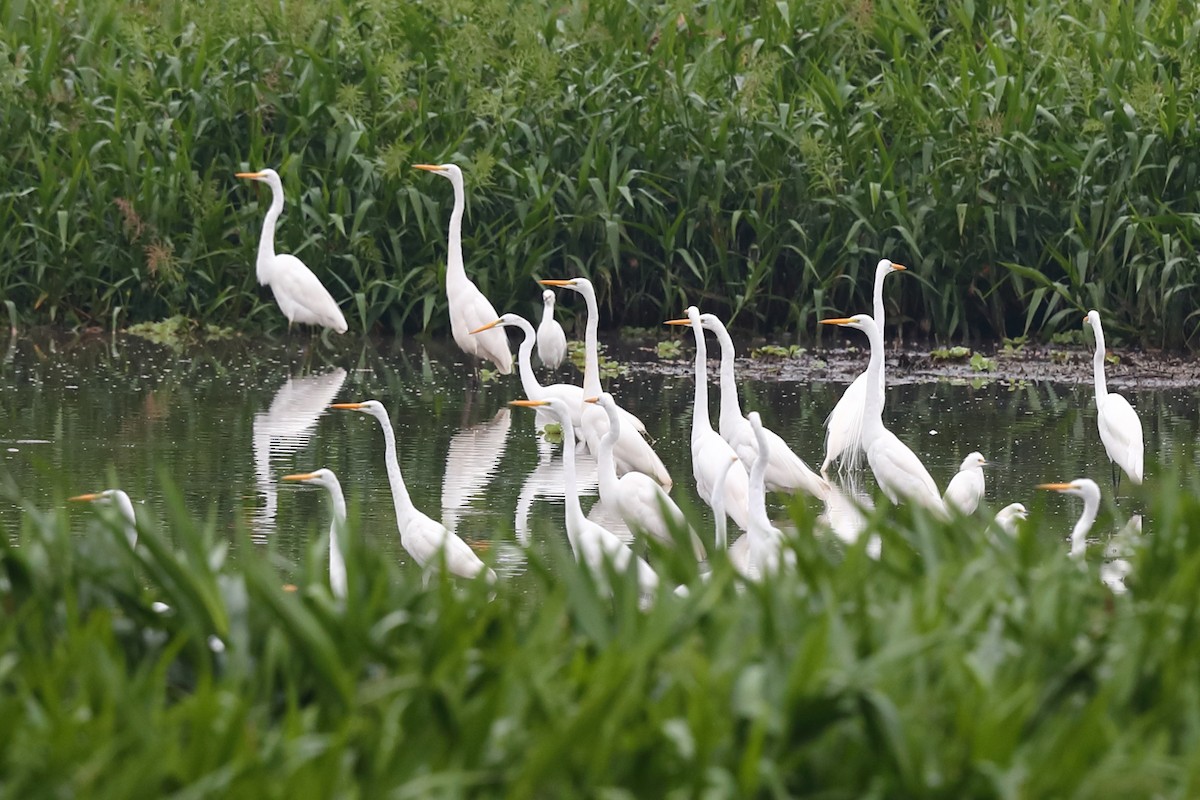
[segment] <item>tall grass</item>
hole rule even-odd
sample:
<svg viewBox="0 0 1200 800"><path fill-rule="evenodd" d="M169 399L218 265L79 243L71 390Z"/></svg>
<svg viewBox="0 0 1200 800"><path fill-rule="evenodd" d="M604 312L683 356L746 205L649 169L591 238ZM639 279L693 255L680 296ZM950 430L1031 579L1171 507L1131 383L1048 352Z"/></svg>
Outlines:
<svg viewBox="0 0 1200 800"><path fill-rule="evenodd" d="M617 0L559 3L516 1L210 3L170 0L39 3L9 0L0 5L0 289L28 322L140 321L180 313L213 321L278 327L279 317L252 278L253 249L266 198L231 177L239 169L273 164L283 173L289 201L278 243L315 267L358 329L439 330L447 324L441 286L448 187L408 168L415 161L457 160L468 170L467 268L498 307L529 310L537 303L532 277L584 272L596 282L615 323L648 323L695 300L748 326L806 336L818 315L865 307L874 261L885 254L911 266L918 279L895 289L896 314L907 326L939 336L1013 335L1074 326L1078 310L1093 306L1148 343L1179 344L1196 340L1200 151L1194 108L1200 89L1200 34L1191 0L970 2L947 7L910 0L757 4L739 0L631 5Z"/></svg>
<svg viewBox="0 0 1200 800"><path fill-rule="evenodd" d="M189 518L176 497L162 525L145 517L136 549L91 509L85 534L72 536L64 513L27 508L21 537L0 544L0 712L0 791L9 796L424 796L755 796L1194 796L1200 774L1200 655L1193 610L1200 572L1200 510L1194 477L1153 497L1127 595L1112 596L1096 578L1103 542L1083 564L1065 557L1064 531L1050 531L1037 518L1016 540L987 533L981 524L940 525L887 510L872 522L883 541L882 559L807 533L811 522L797 506L796 569L772 582L738 591L725 562L687 598L665 596L640 613L634 586L617 581L612 599L598 593L557 540L530 551L528 574L495 586L429 582L368 550L351 509L348 597L337 602L326 587L319 522L306 563L295 566L240 541L236 558L208 525ZM664 572L680 565L657 553Z"/></svg>

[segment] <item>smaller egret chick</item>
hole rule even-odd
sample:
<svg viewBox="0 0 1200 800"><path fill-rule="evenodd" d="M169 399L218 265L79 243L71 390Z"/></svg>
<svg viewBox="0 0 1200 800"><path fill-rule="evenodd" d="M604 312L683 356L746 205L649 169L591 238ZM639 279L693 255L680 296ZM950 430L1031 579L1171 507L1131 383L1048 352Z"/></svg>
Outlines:
<svg viewBox="0 0 1200 800"><path fill-rule="evenodd" d="M1097 517L1101 499L1100 487L1092 480L1085 477L1066 483L1052 483L1040 484L1037 488L1073 495L1083 498L1084 504L1083 512L1072 530L1069 555L1073 558L1082 558L1086 549L1086 538Z"/></svg>
<svg viewBox="0 0 1200 800"><path fill-rule="evenodd" d="M403 478L397 458L395 434L386 408L377 399L360 402L331 404L330 409L353 410L375 417L381 426L385 441L385 462L402 546L424 571L437 568L443 558L447 570L456 576L472 579L483 573L489 582L495 582L497 576L460 537L416 508L412 501Z"/></svg>
<svg viewBox="0 0 1200 800"><path fill-rule="evenodd" d="M124 523L124 532L130 547L135 547L138 541L137 524L133 504L129 497L122 489L109 489L101 492L78 495L68 499L73 502L90 502L100 506L111 506L116 508Z"/></svg>
<svg viewBox="0 0 1200 800"><path fill-rule="evenodd" d="M1000 510L994 517L994 523L1007 534L1011 536L1016 535L1018 523L1027 519L1028 516L1026 507L1022 504L1018 502L1009 504Z"/></svg>
<svg viewBox="0 0 1200 800"><path fill-rule="evenodd" d="M322 468L312 472L286 475L281 478L285 481L297 481L319 486L327 490L332 501L333 509L329 538L329 578L331 591L335 598L344 599L347 593L347 572L341 545L341 538L345 531L347 515L345 499L340 483L335 473L330 470Z"/></svg>
<svg viewBox="0 0 1200 800"><path fill-rule="evenodd" d="M964 516L973 514L982 499L985 489L983 469L989 463L978 451L969 454L962 463L959 471L950 482L943 496L947 509L955 509Z"/></svg>
<svg viewBox="0 0 1200 800"><path fill-rule="evenodd" d="M613 456L613 449L620 436L622 425L620 411L610 393L605 392L597 397L587 398L585 402L599 405L607 414L609 429L600 440L597 454L600 501L617 509L620 516L632 531L645 533L665 544L675 546L673 531L688 529L694 557L699 561L706 559L705 547L695 532L691 530L683 513L655 479L641 472L628 472L618 477Z"/></svg>
<svg viewBox="0 0 1200 800"><path fill-rule="evenodd" d="M562 363L567 353L567 345L565 333L559 322L554 318L555 294L550 288L542 291L543 305L543 313L541 321L538 327L536 336L538 355L543 364L553 369L557 369Z"/></svg>

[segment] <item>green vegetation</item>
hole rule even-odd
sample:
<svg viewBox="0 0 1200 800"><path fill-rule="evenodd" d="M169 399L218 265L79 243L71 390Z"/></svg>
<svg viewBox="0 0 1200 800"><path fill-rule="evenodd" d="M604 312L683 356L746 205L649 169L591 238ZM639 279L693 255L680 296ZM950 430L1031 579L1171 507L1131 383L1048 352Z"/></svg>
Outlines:
<svg viewBox="0 0 1200 800"><path fill-rule="evenodd" d="M1129 594L1113 595L1098 580L1103 542L1082 563L1066 558L1065 531L1045 530L1037 512L1015 540L966 521L941 526L886 508L871 523L882 538L882 559L869 558L864 536L855 546L805 534L793 540L797 568L772 582L738 591L721 557L709 582L692 581L691 597L663 596L642 613L633 586L617 580L612 600L597 592L557 539L531 549L524 575L489 586L430 581L371 552L360 536L353 502L348 540L349 593L343 604L327 591L320 520L305 565L245 554L254 547L241 539L232 552L211 525L190 520L177 497L162 527L145 518L136 549L92 507L71 509L87 519L84 535L71 535L65 513L26 508L21 537L0 542L0 713L0 787L7 796L157 797L510 796L860 796L1031 797L1066 796L1185 797L1200 791L1200 639L1193 634L1200 550L1200 484L1165 474L1133 555ZM659 571L687 577L687 563L655 552ZM807 532L813 521L797 506L796 523ZM1105 512L1101 530L1118 524Z"/></svg>
<svg viewBox="0 0 1200 800"><path fill-rule="evenodd" d="M931 358L936 361L965 360L971 353L971 349L965 346L952 346L950 347L936 348L930 352Z"/></svg>
<svg viewBox="0 0 1200 800"><path fill-rule="evenodd" d="M439 330L447 327L441 284L450 198L445 184L409 169L412 162L454 159L467 170L466 267L501 310L536 308L534 277L585 273L597 283L609 325L654 324L693 301L756 330L810 334L822 314L867 308L874 261L886 254L913 268L891 293L901 316L942 337L1022 334L1076 327L1080 309L1102 308L1112 327L1157 343L1191 342L1197 336L1200 149L1194 102L1200 91L1200 33L1192 0L1047 0L942 4L914 0L631 4L624 2L297 0L289 2L66 0L52 4L10 0L0 5L0 291L26 322L127 324L177 315L237 327L283 327L279 315L255 281L251 264L266 196L231 177L240 169L273 165L283 174L288 200L277 244L305 258L344 306L354 330Z"/></svg>

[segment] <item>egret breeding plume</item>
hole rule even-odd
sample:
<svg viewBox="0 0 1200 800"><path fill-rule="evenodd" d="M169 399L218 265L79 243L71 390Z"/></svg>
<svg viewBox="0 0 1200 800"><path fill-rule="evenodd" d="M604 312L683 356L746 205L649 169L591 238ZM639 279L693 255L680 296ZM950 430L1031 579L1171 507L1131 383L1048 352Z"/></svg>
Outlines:
<svg viewBox="0 0 1200 800"><path fill-rule="evenodd" d="M285 481L302 482L322 487L328 491L333 508L329 539L329 578L331 591L335 598L344 599L347 592L347 572L341 543L346 527L347 511L343 492L336 474L330 470L322 468L312 472L286 475L281 478Z"/></svg>
<svg viewBox="0 0 1200 800"><path fill-rule="evenodd" d="M711 426L708 404L706 363L707 351L700 312L694 305L687 308L687 318L668 320L666 325L688 325L692 328L696 344L695 375L691 437L691 449L693 473L699 496L712 507L717 470L723 469L730 456L737 456L736 452ZM744 464L730 469L725 479L723 496L726 512L742 530L749 530L749 477Z"/></svg>
<svg viewBox="0 0 1200 800"><path fill-rule="evenodd" d="M116 508L124 524L124 532L130 547L136 546L138 540L137 523L133 505L129 497L122 489L109 489L96 493L81 494L68 499L73 502L89 502L102 506L112 506Z"/></svg>
<svg viewBox="0 0 1200 800"><path fill-rule="evenodd" d="M461 538L416 508L410 497L398 463L395 436L388 413L383 405L374 399L361 402L332 404L329 408L356 411L375 417L381 426L385 441L385 462L402 546L424 571L438 568L444 560L447 571L460 577L474 578L483 573L490 582L496 580L496 575Z"/></svg>
<svg viewBox="0 0 1200 800"><path fill-rule="evenodd" d="M1074 558L1082 557L1086 550L1086 538L1097 517L1101 498L1100 487L1092 480L1085 477L1066 483L1053 483L1039 484L1038 488L1081 497L1084 502L1083 512L1072 530L1069 555Z"/></svg>
<svg viewBox="0 0 1200 800"><path fill-rule="evenodd" d="M567 351L567 345L565 333L560 323L554 318L555 294L550 288L542 291L543 305L543 314L537 330L537 345L538 355L543 364L553 369L557 369L565 359Z"/></svg>
<svg viewBox="0 0 1200 800"><path fill-rule="evenodd" d="M463 176L459 166L448 163L439 165L425 164L413 165L416 169L432 172L449 180L453 186L454 202L449 222L446 288L452 335L458 346L472 358L490 360L502 374L510 374L512 370L512 357L507 338L502 330L495 330L473 337L470 332L497 319L499 315L491 303L466 274L463 256L461 234L465 200Z"/></svg>
<svg viewBox="0 0 1200 800"><path fill-rule="evenodd" d="M865 380L866 399L862 423L862 445L867 455L868 462L879 486L894 505L905 499L915 501L945 518L945 505L935 482L916 454L883 424L882 413L884 402L882 333L870 315L859 314L852 317L821 320L822 323L855 328L865 332L870 343L870 358Z"/></svg>
<svg viewBox="0 0 1200 800"><path fill-rule="evenodd" d="M721 347L719 433L732 447L748 470L758 456L757 439L749 421L742 415L735 376L735 348L731 337L722 321L713 314L706 313L699 316L703 327L714 332ZM829 485L826 480L812 471L781 437L764 427L764 434L770 443L770 460L766 467L765 481L768 490L788 492L803 491L822 500L829 493Z"/></svg>
<svg viewBox="0 0 1200 800"><path fill-rule="evenodd" d="M672 484L671 476L662 461L642 435L646 432L644 424L636 417L622 409L624 426L614 449L614 458L619 475L631 471L638 471L648 474L669 490ZM599 313L593 284L584 277L564 280L541 280L540 284L573 290L584 297L588 312L585 330L585 364L583 390L585 398L599 396L603 391L600 378L598 336ZM603 410L585 403L581 415L581 428L590 453L598 452L599 440L608 430L607 416Z"/></svg>
<svg viewBox="0 0 1200 800"><path fill-rule="evenodd" d="M274 243L276 224L284 206L284 194L280 177L274 169L265 169L257 172L236 173L236 177L266 183L272 190L272 201L265 218L260 239L256 264L256 276L260 285L269 285L280 308L291 325L297 323L322 326L344 334L348 328L345 318L336 302L314 274L302 261L293 255L276 253Z"/></svg>
<svg viewBox="0 0 1200 800"><path fill-rule="evenodd" d="M847 388L826 420L825 456L820 471L825 474L832 463L840 458L844 467L856 470L863 448L862 436L863 418L866 399L866 373L864 370ZM904 271L906 267L884 258L878 262L875 274L873 292L873 318L883 334L885 311L883 297L884 279L894 271ZM879 375L880 394L883 394L884 374L881 368Z"/></svg>
<svg viewBox="0 0 1200 800"><path fill-rule="evenodd" d="M673 531L688 531L694 557L699 561L706 557L705 548L696 533L689 528L686 517L657 481L644 473L630 472L618 477L613 459L612 450L619 438L623 423L615 402L610 394L606 392L594 398L587 398L586 402L599 405L608 415L609 429L599 442L599 449L596 455L598 464L599 493L603 502L616 508L620 516L632 531L645 533L670 546L675 546Z"/></svg>
<svg viewBox="0 0 1200 800"><path fill-rule="evenodd" d="M575 439L570 419L571 411L563 400L556 398L542 400L513 400L512 406L548 409L561 424L563 432L563 474L565 493L565 520L568 539L577 561L582 562L597 580L604 581L606 564L619 574L631 569L636 570L636 579L642 593L649 594L656 590L659 582L658 575L645 560L637 556L616 534L586 518L581 508L576 480Z"/></svg>
<svg viewBox="0 0 1200 800"><path fill-rule="evenodd" d="M1115 464L1113 473L1114 487L1119 483L1119 473L1115 470L1118 465L1136 485L1143 483L1143 464L1144 454L1143 435L1140 418L1128 401L1120 394L1107 392L1104 361L1105 357L1105 341L1100 317L1097 311L1091 309L1083 319L1085 325L1090 325L1094 334L1096 345L1093 361L1095 393L1098 415L1099 434L1109 459Z"/></svg>
<svg viewBox="0 0 1200 800"><path fill-rule="evenodd" d="M943 499L948 509L952 508L964 515L973 514L983 497L985 490L985 481L983 469L989 462L977 451L969 454L962 463L958 472L952 479L943 495Z"/></svg>

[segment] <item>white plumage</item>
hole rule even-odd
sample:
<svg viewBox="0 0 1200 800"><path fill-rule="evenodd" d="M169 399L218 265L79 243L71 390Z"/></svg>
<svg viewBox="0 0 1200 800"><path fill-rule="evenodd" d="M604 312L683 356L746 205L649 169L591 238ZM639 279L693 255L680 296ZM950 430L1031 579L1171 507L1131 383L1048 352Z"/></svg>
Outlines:
<svg viewBox="0 0 1200 800"><path fill-rule="evenodd" d="M542 292L543 302L543 315L537 330L537 343L538 355L543 364L553 369L557 369L565 359L567 351L567 343L565 334L561 324L554 318L555 296L553 290L547 289Z"/></svg>
<svg viewBox="0 0 1200 800"><path fill-rule="evenodd" d="M347 573L341 543L341 536L345 530L347 513L344 495L339 481L335 473L325 468L308 473L285 475L282 479L286 481L299 481L326 488L332 501L333 511L329 539L329 577L332 594L338 598L345 598L347 591Z"/></svg>
<svg viewBox="0 0 1200 800"><path fill-rule="evenodd" d="M970 515L976 510L985 492L985 480L983 468L988 463L978 451L969 454L962 463L958 472L952 479L943 495L943 499L948 509L953 508L963 515Z"/></svg>
<svg viewBox="0 0 1200 800"><path fill-rule="evenodd" d="M1105 341L1100 317L1097 311L1091 310L1084 316L1084 324L1090 324L1096 339L1096 347L1093 359L1095 392L1098 414L1098 426L1101 439L1109 459L1125 471L1133 482L1140 485L1143 481L1144 443L1140 418L1128 401L1120 394L1107 392L1104 361L1105 355Z"/></svg>

